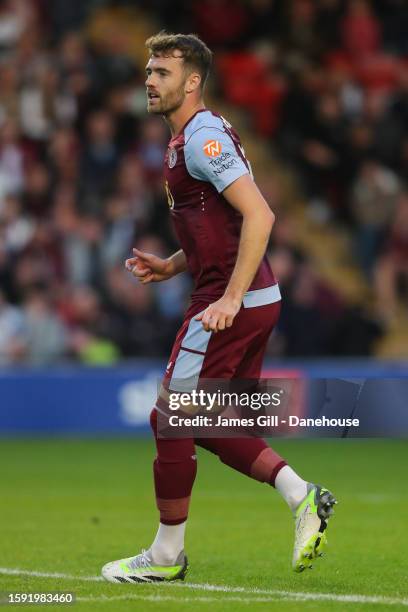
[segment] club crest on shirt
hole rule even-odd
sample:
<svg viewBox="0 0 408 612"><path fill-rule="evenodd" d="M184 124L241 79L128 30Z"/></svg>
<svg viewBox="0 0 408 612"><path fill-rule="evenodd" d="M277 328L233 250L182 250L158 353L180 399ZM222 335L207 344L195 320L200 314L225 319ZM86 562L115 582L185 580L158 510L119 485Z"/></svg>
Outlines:
<svg viewBox="0 0 408 612"><path fill-rule="evenodd" d="M207 140L203 146L203 150L206 156L213 158L218 156L221 154L222 150L222 146L220 142L216 140Z"/></svg>
<svg viewBox="0 0 408 612"><path fill-rule="evenodd" d="M172 147L173 148L169 148L168 153L168 167L171 169L176 165L177 161L177 153L176 149Z"/></svg>

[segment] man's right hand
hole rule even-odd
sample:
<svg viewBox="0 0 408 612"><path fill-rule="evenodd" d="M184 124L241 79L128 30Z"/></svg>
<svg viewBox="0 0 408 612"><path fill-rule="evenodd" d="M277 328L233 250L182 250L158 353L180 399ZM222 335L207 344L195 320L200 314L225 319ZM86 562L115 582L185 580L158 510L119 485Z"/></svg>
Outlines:
<svg viewBox="0 0 408 612"><path fill-rule="evenodd" d="M174 269L174 262L170 259L164 259L152 254L140 251L134 247L133 249L134 257L127 259L125 263L126 269L132 273L143 284L147 284L151 282L158 282L166 280L172 277L176 272Z"/></svg>

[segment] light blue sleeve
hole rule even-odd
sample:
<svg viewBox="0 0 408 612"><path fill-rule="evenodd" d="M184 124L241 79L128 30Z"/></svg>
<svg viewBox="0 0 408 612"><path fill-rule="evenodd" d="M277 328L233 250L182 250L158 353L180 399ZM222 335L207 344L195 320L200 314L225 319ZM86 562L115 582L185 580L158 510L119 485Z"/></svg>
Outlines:
<svg viewBox="0 0 408 612"><path fill-rule="evenodd" d="M184 147L185 162L188 172L194 179L212 183L219 193L220 193L240 177L250 173L247 167L237 152L234 143L229 135L220 129L203 127L195 131L188 139Z"/></svg>

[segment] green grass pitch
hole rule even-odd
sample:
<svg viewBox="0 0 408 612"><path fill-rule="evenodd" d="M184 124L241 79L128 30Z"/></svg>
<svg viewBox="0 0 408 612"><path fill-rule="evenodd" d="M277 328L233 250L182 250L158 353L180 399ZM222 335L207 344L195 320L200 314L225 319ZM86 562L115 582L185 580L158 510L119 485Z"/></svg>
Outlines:
<svg viewBox="0 0 408 612"><path fill-rule="evenodd" d="M151 461L155 453L151 440L121 440L3 440L0 444L0 504L1 532L0 591L36 592L73 591L78 597L73 609L78 611L155 610L177 611L204 610L226 611L247 610L391 610L408 609L407 460L408 443L404 441L363 440L279 440L273 445L304 477L331 488L340 501L328 530L329 544L325 558L316 561L314 569L297 575L290 568L293 540L293 521L285 504L272 488L250 480L226 467L210 454L200 450L186 545L190 568L185 584L117 585L83 577L97 577L104 562L135 554L152 542L158 519L154 504ZM65 609L63 605L49 605L46 609ZM46 573L42 577L22 571ZM228 587L224 590L214 589L214 585ZM62 573L61 577L46 576L53 573ZM24 606L31 610L40 606Z"/></svg>

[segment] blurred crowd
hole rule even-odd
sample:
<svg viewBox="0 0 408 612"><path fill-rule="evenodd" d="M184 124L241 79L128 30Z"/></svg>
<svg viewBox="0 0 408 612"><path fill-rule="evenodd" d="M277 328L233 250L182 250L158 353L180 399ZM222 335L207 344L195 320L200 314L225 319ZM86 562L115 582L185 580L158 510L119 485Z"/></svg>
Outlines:
<svg viewBox="0 0 408 612"><path fill-rule="evenodd" d="M0 0L0 365L25 363L36 365L75 360L87 364L112 364L123 358L167 356L181 319L191 287L187 274L162 284L140 286L123 267L133 246L164 256L177 249L160 175L169 132L161 118L146 116L144 82L144 36L163 27L174 31L197 32L215 52L213 95L246 111L253 133L263 138L297 177L310 215L318 224L336 223L352 234L356 261L372 286L385 318L395 310L408 270L408 8L405 0L203 0L186 4L177 0L123 1L92 0L68 3L63 0ZM271 242L269 254L284 290L285 303L277 336L270 353L286 356L352 355L370 354L382 327L319 280L305 253L297 248L284 215Z"/></svg>

